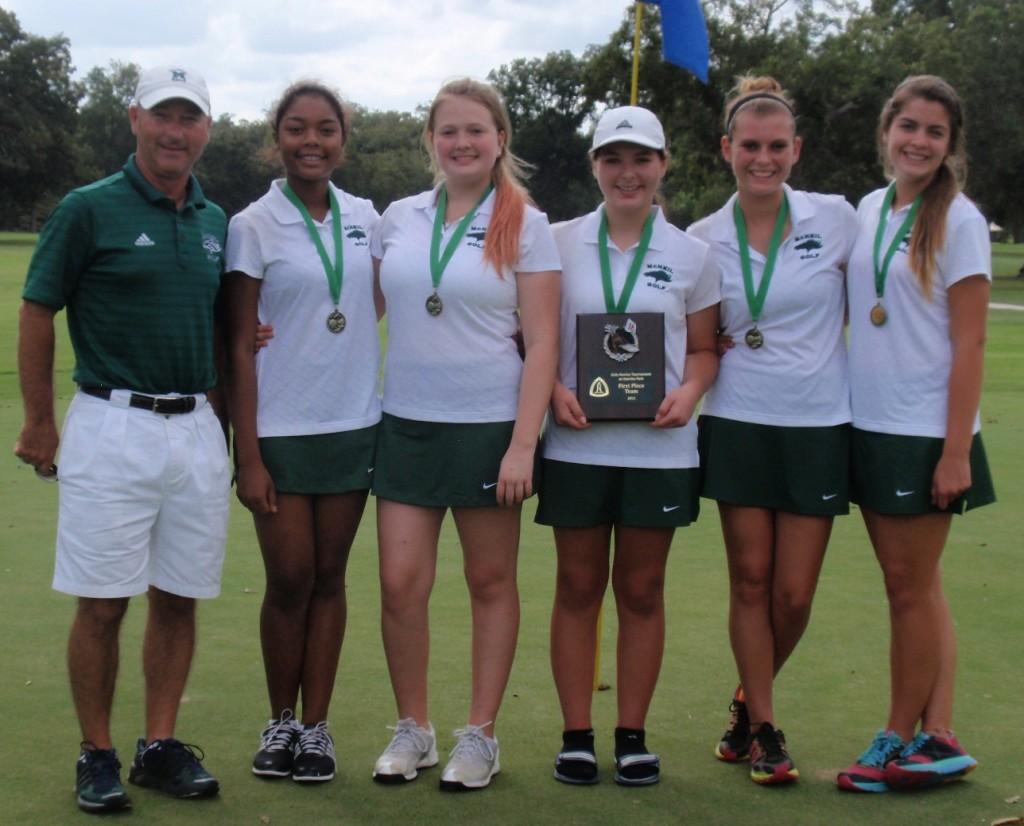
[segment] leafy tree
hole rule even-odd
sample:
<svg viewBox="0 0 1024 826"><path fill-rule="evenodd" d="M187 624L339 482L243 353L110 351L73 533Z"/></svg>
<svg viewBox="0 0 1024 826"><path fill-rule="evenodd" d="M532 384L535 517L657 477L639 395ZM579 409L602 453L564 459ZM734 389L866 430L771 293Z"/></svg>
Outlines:
<svg viewBox="0 0 1024 826"><path fill-rule="evenodd" d="M205 194L222 207L230 217L264 194L275 174L275 166L265 148L269 141L269 131L265 123L242 121L236 125L229 114L223 114L214 122L209 143L197 165L196 172Z"/></svg>
<svg viewBox="0 0 1024 826"><path fill-rule="evenodd" d="M543 59L519 59L490 73L487 78L502 94L511 119L513 151L534 168L529 184L531 195L552 221L572 218L590 211L600 199L591 175L588 154L589 142L580 129L594 108L584 95L583 63L566 50L549 54Z"/></svg>
<svg viewBox="0 0 1024 826"><path fill-rule="evenodd" d="M346 148L346 162L334 176L338 184L351 194L371 199L378 211L383 211L392 201L428 189L432 183L426 153L421 143L425 116L392 111L371 111L359 107L354 110L352 134Z"/></svg>
<svg viewBox="0 0 1024 826"><path fill-rule="evenodd" d="M135 148L135 139L129 128L127 111L137 85L140 69L137 64L111 61L107 70L97 66L90 70L84 81L85 99L80 109L77 136L82 152L82 177L87 180L102 177L118 171Z"/></svg>
<svg viewBox="0 0 1024 826"><path fill-rule="evenodd" d="M74 135L78 102L82 93L80 86L71 79L72 67L68 40L63 37L42 38L25 33L14 14L0 7L0 178L4 183L4 197L0 206L0 226L37 226L43 200L68 188L73 179L76 162Z"/></svg>

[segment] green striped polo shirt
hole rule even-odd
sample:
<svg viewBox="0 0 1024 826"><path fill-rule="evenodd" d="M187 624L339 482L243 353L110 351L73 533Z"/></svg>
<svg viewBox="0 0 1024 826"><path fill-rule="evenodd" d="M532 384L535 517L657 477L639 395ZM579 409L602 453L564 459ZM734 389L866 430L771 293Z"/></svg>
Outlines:
<svg viewBox="0 0 1024 826"><path fill-rule="evenodd" d="M76 359L74 378L78 384L129 389L151 394L204 392L217 382L213 354L214 306L222 274L226 216L217 205L205 199L197 180L192 176L182 210L143 177L132 156L119 173L70 192L60 203L43 228L29 268L23 298L57 310L67 307L69 331Z"/></svg>

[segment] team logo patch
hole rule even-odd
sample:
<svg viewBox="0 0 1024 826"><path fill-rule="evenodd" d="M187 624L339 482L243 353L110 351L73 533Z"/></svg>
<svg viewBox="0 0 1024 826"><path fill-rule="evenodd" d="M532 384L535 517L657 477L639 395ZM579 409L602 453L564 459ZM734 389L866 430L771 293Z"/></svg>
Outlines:
<svg viewBox="0 0 1024 826"><path fill-rule="evenodd" d="M619 327L613 324L605 324L605 335L602 343L604 351L608 357L617 362L622 363L631 359L639 350L639 343L636 324L632 319L628 319L624 325Z"/></svg>
<svg viewBox="0 0 1024 826"><path fill-rule="evenodd" d="M467 232L465 236L467 245L482 249L484 246L487 228L485 227L471 227L470 231Z"/></svg>
<svg viewBox="0 0 1024 826"><path fill-rule="evenodd" d="M672 283L674 273L672 268L666 265L658 264L650 264L642 275L646 280L647 286L655 289L664 290L668 289L668 285Z"/></svg>
<svg viewBox="0 0 1024 826"><path fill-rule="evenodd" d="M203 234L202 246L206 253L207 260L213 263L219 263L221 259L222 247L221 241L215 236L210 234Z"/></svg>
<svg viewBox="0 0 1024 826"><path fill-rule="evenodd" d="M355 247L363 247L368 246L368 238L367 234L362 226L357 224L351 224L344 227L346 238L352 239Z"/></svg>
<svg viewBox="0 0 1024 826"><path fill-rule="evenodd" d="M794 249L800 251L800 260L818 259L821 255L821 251L823 248L823 241L820 233L807 233L795 237Z"/></svg>

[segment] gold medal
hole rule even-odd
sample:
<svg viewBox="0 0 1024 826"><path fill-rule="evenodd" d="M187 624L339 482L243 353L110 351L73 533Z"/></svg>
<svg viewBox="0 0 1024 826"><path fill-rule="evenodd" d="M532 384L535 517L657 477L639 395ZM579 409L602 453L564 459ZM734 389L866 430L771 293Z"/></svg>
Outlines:
<svg viewBox="0 0 1024 826"><path fill-rule="evenodd" d="M336 309L331 312L327 318L326 323L327 328L331 333L336 334L341 333L345 328L347 322L345 316L338 310Z"/></svg>
<svg viewBox="0 0 1024 826"><path fill-rule="evenodd" d="M748 347L752 349L757 349L763 346L764 342L764 337L760 330L755 326L746 332L745 337L745 341Z"/></svg>
<svg viewBox="0 0 1024 826"><path fill-rule="evenodd" d="M440 315L443 309L443 304L441 298L435 290L427 299L425 303L426 311L432 316L436 316Z"/></svg>
<svg viewBox="0 0 1024 826"><path fill-rule="evenodd" d="M872 324L879 327L885 324L887 320L887 313L880 301L871 308L869 316Z"/></svg>

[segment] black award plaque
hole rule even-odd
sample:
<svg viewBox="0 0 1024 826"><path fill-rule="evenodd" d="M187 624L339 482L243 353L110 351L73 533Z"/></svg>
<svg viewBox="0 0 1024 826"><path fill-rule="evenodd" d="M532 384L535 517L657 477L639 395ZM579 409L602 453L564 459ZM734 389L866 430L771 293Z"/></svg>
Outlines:
<svg viewBox="0 0 1024 826"><path fill-rule="evenodd" d="M665 366L664 317L662 313L595 313L577 315L577 396L588 421L652 421L665 395Z"/></svg>

